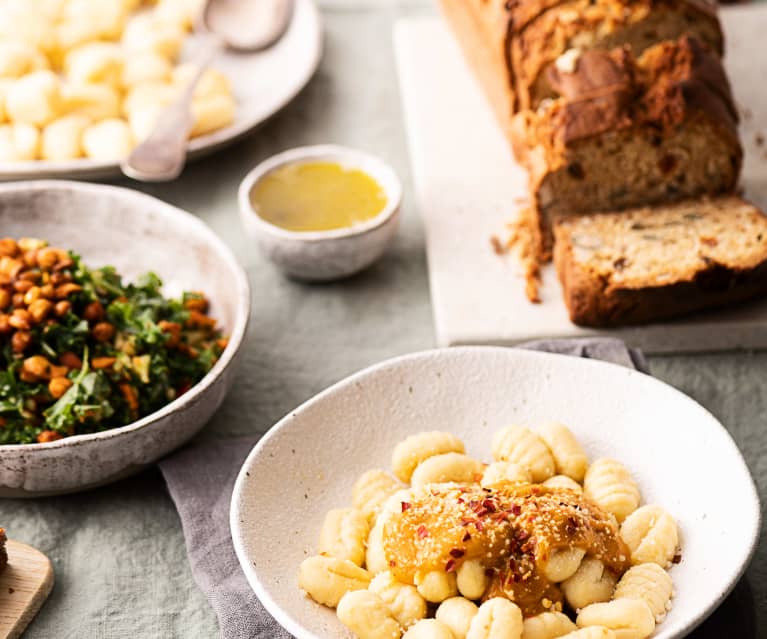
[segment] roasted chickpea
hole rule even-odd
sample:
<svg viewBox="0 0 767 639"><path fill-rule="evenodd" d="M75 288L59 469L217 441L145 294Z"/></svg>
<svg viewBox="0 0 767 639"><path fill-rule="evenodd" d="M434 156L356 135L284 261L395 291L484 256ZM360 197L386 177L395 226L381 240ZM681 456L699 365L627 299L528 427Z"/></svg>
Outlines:
<svg viewBox="0 0 767 639"><path fill-rule="evenodd" d="M203 297L198 298L190 298L184 301L184 307L189 310L193 310L204 313L208 310L208 301Z"/></svg>
<svg viewBox="0 0 767 639"><path fill-rule="evenodd" d="M31 316L27 310L18 308L13 311L9 321L11 326L19 330L28 331L31 327Z"/></svg>
<svg viewBox="0 0 767 639"><path fill-rule="evenodd" d="M8 291L4 289L0 289L0 309L3 309L9 306L11 302L11 295Z"/></svg>
<svg viewBox="0 0 767 639"><path fill-rule="evenodd" d="M54 311L57 317L62 317L68 313L71 309L71 303L67 301L60 301L55 304Z"/></svg>
<svg viewBox="0 0 767 639"><path fill-rule="evenodd" d="M28 306L40 298L41 292L39 287L32 285L26 292L24 297L24 301Z"/></svg>
<svg viewBox="0 0 767 639"><path fill-rule="evenodd" d="M79 285L70 282L58 286L55 290L55 296L59 299L63 299L67 297L73 293L81 291L82 287Z"/></svg>
<svg viewBox="0 0 767 639"><path fill-rule="evenodd" d="M40 433L37 438L38 443L45 443L54 441L62 439L62 435L54 431L50 430L45 430Z"/></svg>
<svg viewBox="0 0 767 639"><path fill-rule="evenodd" d="M12 329L10 322L10 315L0 313L0 334L5 334L9 333Z"/></svg>
<svg viewBox="0 0 767 639"><path fill-rule="evenodd" d="M114 337L116 330L112 324L108 322L99 322L93 327L92 332L94 339L101 342L106 342Z"/></svg>
<svg viewBox="0 0 767 639"><path fill-rule="evenodd" d="M24 360L22 367L22 370L29 375L39 379L46 379L50 376L51 364L48 359L40 355L35 355Z"/></svg>
<svg viewBox="0 0 767 639"><path fill-rule="evenodd" d="M0 239L0 256L4 256L15 257L18 253L19 249L17 244L15 240L7 237Z"/></svg>
<svg viewBox="0 0 767 639"><path fill-rule="evenodd" d="M34 322L39 323L47 318L53 308L53 304L49 301L45 299L38 299L30 304L28 310Z"/></svg>
<svg viewBox="0 0 767 639"><path fill-rule="evenodd" d="M92 368L97 369L104 369L112 367L116 361L116 357L96 357L91 360L91 364Z"/></svg>
<svg viewBox="0 0 767 639"><path fill-rule="evenodd" d="M27 280L18 279L18 280L14 282L13 287L16 292L25 294L28 291L33 287L34 287L34 283Z"/></svg>
<svg viewBox="0 0 767 639"><path fill-rule="evenodd" d="M12 350L16 353L20 353L24 351L30 345L31 339L31 334L27 331L18 331L11 337L11 342Z"/></svg>
<svg viewBox="0 0 767 639"><path fill-rule="evenodd" d="M60 259L60 255L58 250L47 246L46 248L40 249L37 254L37 262L41 269L51 270Z"/></svg>
<svg viewBox="0 0 767 639"><path fill-rule="evenodd" d="M71 369L81 369L83 364L81 358L73 352L64 352L59 357L59 361L62 365L67 367Z"/></svg>
<svg viewBox="0 0 767 639"><path fill-rule="evenodd" d="M48 387L49 392L55 399L59 399L72 385L71 381L65 377L53 377L50 381Z"/></svg>
<svg viewBox="0 0 767 639"><path fill-rule="evenodd" d="M88 304L85 308L83 312L83 317L89 322L97 322L103 319L105 314L104 309L102 305L99 301L93 301Z"/></svg>
<svg viewBox="0 0 767 639"><path fill-rule="evenodd" d="M25 306L24 301L24 293L14 293L12 296L12 306L15 308L22 308Z"/></svg>

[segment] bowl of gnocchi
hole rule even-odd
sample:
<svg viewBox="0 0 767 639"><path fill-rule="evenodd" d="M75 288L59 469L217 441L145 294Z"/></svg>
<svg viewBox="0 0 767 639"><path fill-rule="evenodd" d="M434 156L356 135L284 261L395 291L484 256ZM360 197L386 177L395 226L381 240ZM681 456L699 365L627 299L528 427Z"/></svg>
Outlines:
<svg viewBox="0 0 767 639"><path fill-rule="evenodd" d="M670 639L687 635L721 603L748 565L758 537L761 508L752 478L732 438L710 413L682 393L642 373L603 362L514 349L469 347L425 352L384 362L338 383L286 416L254 448L240 472L232 498L231 523L235 550L250 585L272 615L298 639L337 637L368 639Z"/></svg>
<svg viewBox="0 0 767 639"><path fill-rule="evenodd" d="M26 2L0 0L0 179L55 177L95 178L120 174L119 163L152 131L161 112L180 95L197 71L192 61L207 35L195 31L203 4L202 0L37 0ZM320 17L312 0L298 0L289 30L278 43L266 51L245 54L222 50L202 77L191 104L194 118L188 147L190 159L204 155L241 138L287 104L304 87L318 66L322 47Z"/></svg>

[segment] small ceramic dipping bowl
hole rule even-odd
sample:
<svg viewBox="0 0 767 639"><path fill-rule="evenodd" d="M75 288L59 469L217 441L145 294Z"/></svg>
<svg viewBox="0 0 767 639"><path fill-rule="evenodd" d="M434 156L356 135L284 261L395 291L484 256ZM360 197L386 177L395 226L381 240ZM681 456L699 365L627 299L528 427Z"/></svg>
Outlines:
<svg viewBox="0 0 767 639"><path fill-rule="evenodd" d="M394 171L384 162L373 156L353 149L332 145L320 145L292 149L273 156L260 164L245 177L239 188L239 205L241 218L245 229L258 243L270 260L289 276L306 281L329 281L350 276L369 266L381 256L392 241L398 225L402 191L401 184ZM365 222L348 227L324 231L290 231L270 223L259 216L251 201L251 193L260 180L272 171L287 164L298 164L311 161L332 162L366 173L381 186L386 196L386 204L381 212Z"/></svg>

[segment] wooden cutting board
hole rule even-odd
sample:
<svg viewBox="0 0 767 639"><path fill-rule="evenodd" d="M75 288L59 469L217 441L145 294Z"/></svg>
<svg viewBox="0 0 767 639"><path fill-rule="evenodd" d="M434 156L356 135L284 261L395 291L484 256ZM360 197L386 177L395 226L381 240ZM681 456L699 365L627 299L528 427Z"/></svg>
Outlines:
<svg viewBox="0 0 767 639"><path fill-rule="evenodd" d="M697 315L679 321L604 332L580 328L570 323L554 269L550 264L543 272L542 305L527 302L519 266L512 256L498 257L491 248L491 236L504 237L506 224L514 219L527 196L526 173L514 160L508 145L447 26L436 16L404 19L396 26L394 41L417 201L425 225L430 283L437 338L440 345L475 344L512 344L531 339L558 337L578 337L609 334L654 353L767 347L767 300L730 309ZM767 30L767 2L721 9L727 45L726 65L742 116L740 132L746 154L742 180L746 195L764 208L767 204L767 59L755 53Z"/></svg>
<svg viewBox="0 0 767 639"><path fill-rule="evenodd" d="M12 639L19 638L48 596L53 586L54 580L52 565L47 556L30 546L9 539L6 544L9 560L7 567L0 574L0 639Z"/></svg>

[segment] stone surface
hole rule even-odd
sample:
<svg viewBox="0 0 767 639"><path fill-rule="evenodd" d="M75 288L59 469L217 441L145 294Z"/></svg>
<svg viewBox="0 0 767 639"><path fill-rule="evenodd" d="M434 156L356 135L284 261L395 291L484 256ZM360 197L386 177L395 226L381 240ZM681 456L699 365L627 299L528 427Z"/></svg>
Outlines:
<svg viewBox="0 0 767 639"><path fill-rule="evenodd" d="M424 2L383 1L329 0L325 13L327 50L320 72L301 96L259 133L230 149L190 167L176 183L141 188L202 217L228 242L247 269L254 290L253 316L238 383L201 437L212 438L264 432L285 413L326 386L367 365L394 355L435 346L421 224L413 203L391 44L391 27L395 17L429 10ZM57 585L26 636L30 639L87 637L117 639L176 637L187 639L218 636L214 614L193 581L186 557L180 524L158 472L151 470L137 477L81 495L28 501L0 501L0 521L14 538L42 549L53 559ZM356 146L381 155L398 169L406 188L401 231L391 251L370 270L346 282L311 287L284 280L244 237L237 218L236 188L240 180L259 160L291 146L329 142ZM767 499L767 354L728 353L724 354L651 358L652 372L700 401L729 428L756 478L762 500ZM738 638L767 636L767 548L763 542L738 592ZM719 634L709 625L694 638L735 636L731 627Z"/></svg>

